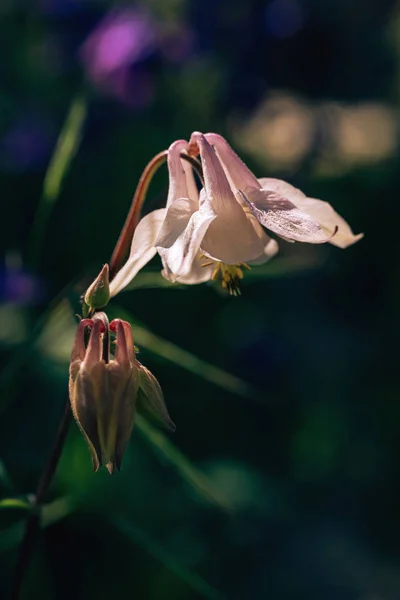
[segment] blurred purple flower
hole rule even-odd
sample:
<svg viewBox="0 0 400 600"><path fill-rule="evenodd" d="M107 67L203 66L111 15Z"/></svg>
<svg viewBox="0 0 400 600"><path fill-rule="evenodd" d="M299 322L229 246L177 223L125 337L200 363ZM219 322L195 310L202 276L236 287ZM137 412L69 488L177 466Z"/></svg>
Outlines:
<svg viewBox="0 0 400 600"><path fill-rule="evenodd" d="M81 50L81 57L89 77L95 85L112 93L129 104L140 105L146 104L152 98L152 87L150 78L143 72L135 72L134 67L150 55L157 47L157 28L154 22L145 13L132 9L125 9L114 11L103 20L88 37Z"/></svg>
<svg viewBox="0 0 400 600"><path fill-rule="evenodd" d="M27 305L39 301L43 295L43 291L38 280L28 273L18 268L7 268L0 270L0 301L21 305Z"/></svg>

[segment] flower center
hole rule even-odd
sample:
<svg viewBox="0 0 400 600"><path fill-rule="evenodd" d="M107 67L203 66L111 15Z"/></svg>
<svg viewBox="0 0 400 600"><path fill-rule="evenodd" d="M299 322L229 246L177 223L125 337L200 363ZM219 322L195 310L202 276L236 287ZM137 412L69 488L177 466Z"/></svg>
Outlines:
<svg viewBox="0 0 400 600"><path fill-rule="evenodd" d="M225 263L217 261L209 261L201 265L204 267L214 264L214 270L212 274L211 279L215 281L219 279L223 288L227 290L230 295L238 296L241 294L240 283L244 276L243 268L248 269L252 268L246 263L241 263L234 265L229 265Z"/></svg>

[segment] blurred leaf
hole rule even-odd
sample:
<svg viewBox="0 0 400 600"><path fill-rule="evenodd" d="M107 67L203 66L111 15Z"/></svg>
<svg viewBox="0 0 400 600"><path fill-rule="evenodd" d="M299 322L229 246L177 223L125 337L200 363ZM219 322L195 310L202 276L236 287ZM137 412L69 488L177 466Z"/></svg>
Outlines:
<svg viewBox="0 0 400 600"><path fill-rule="evenodd" d="M151 352L169 361L230 392L246 398L252 397L257 394L250 384L223 370L195 356L189 352L151 332L145 327L139 324L130 313L123 309L113 307L114 311L118 316L132 323L135 342L139 347L142 346Z"/></svg>
<svg viewBox="0 0 400 600"><path fill-rule="evenodd" d="M0 484L4 489L9 490L9 491L14 490L14 486L7 470L2 460L0 460Z"/></svg>
<svg viewBox="0 0 400 600"><path fill-rule="evenodd" d="M41 523L43 527L47 527L60 520L64 518L73 512L76 507L77 499L71 496L64 496L50 503L46 504L42 507Z"/></svg>
<svg viewBox="0 0 400 600"><path fill-rule="evenodd" d="M136 415L135 426L142 436L150 445L163 462L166 462L175 469L179 476L199 495L207 501L212 503L227 511L231 511L233 508L229 501L217 492L215 490L209 478L196 468L193 464L174 444L170 442L166 435L151 424L139 415Z"/></svg>
<svg viewBox="0 0 400 600"><path fill-rule="evenodd" d="M7 508L16 509L32 510L32 505L28 500L19 498L7 498L0 500L0 509L9 509Z"/></svg>
<svg viewBox="0 0 400 600"><path fill-rule="evenodd" d="M42 528L45 528L57 522L72 513L76 506L76 503L71 496L65 496L42 506L40 522ZM0 551L8 550L20 543L25 531L25 524L29 515L25 516L27 517L11 525L0 532ZM22 509L26 511L36 510L35 506L27 500L15 498L7 498L0 501L0 509Z"/></svg>
<svg viewBox="0 0 400 600"><path fill-rule="evenodd" d="M86 102L82 96L78 95L73 99L63 126L58 139L44 179L42 194L39 203L35 216L31 232L29 259L31 266L36 267L40 256L44 236L51 212L54 205L59 196L63 180L69 168L79 146L83 127L86 116Z"/></svg>
<svg viewBox="0 0 400 600"><path fill-rule="evenodd" d="M152 556L163 564L176 575L204 598L211 600L222 600L223 597L219 591L214 588L196 573L186 568L160 544L141 529L126 519L113 517L112 523L117 526L120 531L129 538L137 545L144 549Z"/></svg>
<svg viewBox="0 0 400 600"><path fill-rule="evenodd" d="M48 332L49 322L55 321L54 316L58 316L59 321L66 320L69 318L72 338L73 340L74 331L72 327L73 312L71 304L67 297L73 285L72 281L50 302L48 307L40 316L31 328L30 334L13 352L8 362L3 368L0 374L0 414L5 410L11 401L15 393L15 389L21 380L20 375L26 362L29 358L34 346L40 338Z"/></svg>
<svg viewBox="0 0 400 600"><path fill-rule="evenodd" d="M24 533L24 521L20 521L10 526L0 532L0 552L8 551L19 543Z"/></svg>

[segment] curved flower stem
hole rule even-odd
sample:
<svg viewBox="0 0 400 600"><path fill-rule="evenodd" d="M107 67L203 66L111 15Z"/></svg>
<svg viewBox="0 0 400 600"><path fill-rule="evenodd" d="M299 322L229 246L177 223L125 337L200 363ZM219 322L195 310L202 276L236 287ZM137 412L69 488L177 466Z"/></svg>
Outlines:
<svg viewBox="0 0 400 600"><path fill-rule="evenodd" d="M17 559L10 590L10 600L19 600L21 589L24 578L30 563L37 539L40 528L41 507L58 465L67 435L72 416L69 399L68 398L66 403L56 436L54 446L46 464L38 484L31 511L26 523L25 532L22 540L18 549Z"/></svg>
<svg viewBox="0 0 400 600"><path fill-rule="evenodd" d="M110 262L110 281L114 277L121 267L124 259L127 254L136 227L140 219L140 213L150 182L155 173L158 169L167 159L168 151L164 150L158 154L148 163L143 172L138 184L132 200L132 204L112 255Z"/></svg>

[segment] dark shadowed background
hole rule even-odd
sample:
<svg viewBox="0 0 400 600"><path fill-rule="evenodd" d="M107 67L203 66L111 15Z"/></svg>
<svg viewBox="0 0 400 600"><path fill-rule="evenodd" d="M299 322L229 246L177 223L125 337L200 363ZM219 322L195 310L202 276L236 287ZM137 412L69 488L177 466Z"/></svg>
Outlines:
<svg viewBox="0 0 400 600"><path fill-rule="evenodd" d="M0 9L0 175L3 255L0 273L0 554L0 597L5 598L31 497L51 446L66 397L69 355L79 311L79 282L94 277L112 252L142 169L153 155L195 130L223 133L258 176L282 177L314 197L328 201L366 238L349 249L282 243L277 259L245 275L240 299L227 296L214 284L186 287L160 287L158 257L110 306L109 316L131 319L142 362L158 377L177 430L172 436L141 420L135 428L120 475L92 474L89 451L73 422L62 459L45 505L39 542L24 587L23 599L216 600L395 600L400 598L400 403L398 379L399 313L398 245L399 195L400 3L388 0L153 0L123 3L103 0L1 0ZM144 211L163 205L168 182L164 166L152 184Z"/></svg>

